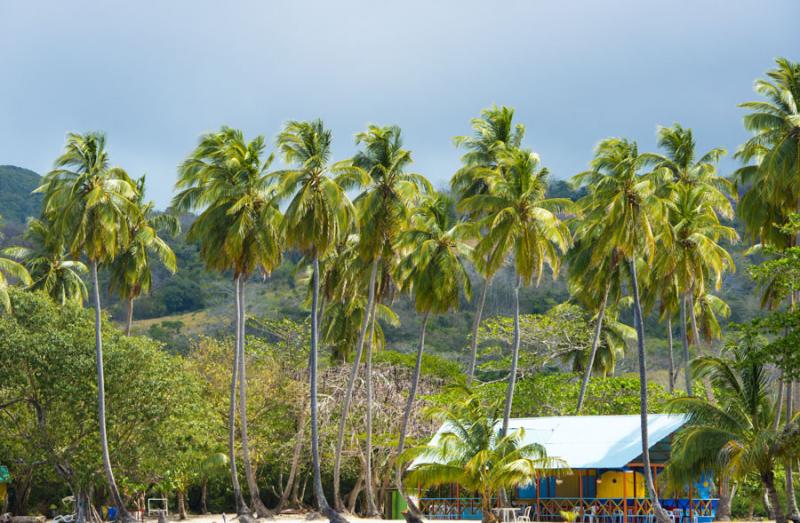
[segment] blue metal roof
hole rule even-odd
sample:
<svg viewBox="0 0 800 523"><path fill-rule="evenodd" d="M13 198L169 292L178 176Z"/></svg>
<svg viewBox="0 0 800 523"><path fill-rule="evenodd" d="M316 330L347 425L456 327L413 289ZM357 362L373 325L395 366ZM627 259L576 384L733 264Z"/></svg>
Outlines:
<svg viewBox="0 0 800 523"><path fill-rule="evenodd" d="M571 469L622 468L642 453L640 415L618 415L616 416L570 416L523 418L511 418L509 425L511 431L522 427L525 431L524 444L538 443L544 446L549 456L563 459ZM685 416L668 414L649 414L648 419L648 432L650 449L676 431L685 423ZM448 429L445 423L430 442L434 443L440 433Z"/></svg>

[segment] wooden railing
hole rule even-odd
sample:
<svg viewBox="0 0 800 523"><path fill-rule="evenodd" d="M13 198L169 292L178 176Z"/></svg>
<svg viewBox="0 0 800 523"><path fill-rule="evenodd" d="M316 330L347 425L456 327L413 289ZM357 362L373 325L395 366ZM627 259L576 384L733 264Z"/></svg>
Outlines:
<svg viewBox="0 0 800 523"><path fill-rule="evenodd" d="M535 521L562 521L561 512L575 511L579 513L578 521L585 523L650 523L654 522L652 502L645 498L543 498L538 500L534 499L519 499L511 501L513 506L522 508L532 506L531 519ZM481 519L481 507L479 498L432 497L419 499L420 509L427 519ZM679 499L662 499L662 505L669 509L670 517L673 523L702 523L714 517L717 499Z"/></svg>

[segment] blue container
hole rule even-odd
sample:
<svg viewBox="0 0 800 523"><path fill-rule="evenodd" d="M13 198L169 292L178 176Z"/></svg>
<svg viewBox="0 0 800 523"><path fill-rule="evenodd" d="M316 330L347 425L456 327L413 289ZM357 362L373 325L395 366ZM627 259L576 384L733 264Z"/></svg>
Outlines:
<svg viewBox="0 0 800 523"><path fill-rule="evenodd" d="M109 507L108 510L108 519L111 521L115 521L117 518L117 511L116 507Z"/></svg>

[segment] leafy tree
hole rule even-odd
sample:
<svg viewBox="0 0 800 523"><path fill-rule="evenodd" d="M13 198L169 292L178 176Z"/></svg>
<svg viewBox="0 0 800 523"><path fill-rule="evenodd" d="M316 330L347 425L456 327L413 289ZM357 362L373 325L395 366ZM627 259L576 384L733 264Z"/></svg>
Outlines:
<svg viewBox="0 0 800 523"><path fill-rule="evenodd" d="M249 514L249 509L243 499L238 481L234 448L237 376L243 463L252 506L258 516L267 516L271 514L261 500L250 459L247 430L244 285L249 276L259 270L269 273L279 264L282 257L281 214L275 202L272 185L273 177L269 170L274 156L262 158L266 143L262 135L246 143L243 132L224 126L220 131L202 136L199 145L182 164L177 187L180 191L172 202L176 208L186 210L205 208L188 230L188 240L200 242L201 254L209 269L233 272L236 306L235 343L230 394L229 421L229 454L232 480L238 515Z"/></svg>
<svg viewBox="0 0 800 523"><path fill-rule="evenodd" d="M125 171L118 167L110 167L105 142L105 136L101 133L89 133L83 134L69 133L63 154L55 160L55 168L43 178L42 184L36 191L44 194L43 214L53 229L53 235L66 239L68 252L75 257L83 254L89 262L93 284L95 317L95 345L98 388L98 411L102 456L109 490L114 505L119 508L121 520L125 522L133 519L128 512L120 495L112 469L107 438L100 295L98 276L98 265L112 262L128 239L128 230L124 225L130 216L137 212L135 201L137 194L136 187Z"/></svg>
<svg viewBox="0 0 800 523"><path fill-rule="evenodd" d="M98 419L95 415L96 385L85 377L92 374L95 364L91 347L95 332L93 313L73 303L57 304L42 292L11 291L13 313L0 316L0 346L16 348L3 353L4 363L0 368L0 416L15 422L5 424L3 441L16 443L17 454L3 455L0 459L12 465L31 460L43 476L51 470L75 496L79 521L99 521L91 505L92 491L104 477ZM127 337L103 318L105 368L108 377L107 400L109 408L108 439L115 449L115 468L127 500L151 480L156 481L168 473L174 455L172 446L163 454L163 444L182 441L192 448L199 448L199 442L206 432L204 423L210 418L203 398L196 395L200 382L195 375L187 373L182 360L164 352L157 343L142 337ZM0 444L0 453L9 447Z"/></svg>
<svg viewBox="0 0 800 523"><path fill-rule="evenodd" d="M465 241L469 233L469 225L455 222L454 202L442 194L433 194L424 200L415 212L409 229L403 233L401 242L408 253L398 269L404 290L413 290L416 311L423 315L415 368L400 429L396 455L401 456L404 450L407 429L412 412L420 376L425 343L425 335L430 315L448 312L458 307L463 293L467 299L471 298L471 289L469 277L462 259L471 253ZM395 481L399 492L403 493L402 476L402 467L398 464ZM406 496L412 516L419 520L420 515L413 502Z"/></svg>
<svg viewBox="0 0 800 523"><path fill-rule="evenodd" d="M289 121L278 137L278 145L286 161L294 167L279 173L278 196L291 198L284 214L283 229L288 245L297 248L312 260L313 273L312 280L311 328L309 362L310 375L311 445L314 492L318 509L334 523L345 520L329 506L322 487L319 453L317 381L318 344L319 258L324 256L349 233L355 222L355 210L344 189L355 178L349 173L343 173L338 179L330 178L331 132L325 129L321 119L307 122Z"/></svg>
<svg viewBox="0 0 800 523"><path fill-rule="evenodd" d="M19 259L28 270L32 280L30 286L31 290L43 290L53 299L60 304L75 303L82 305L88 295L86 286L81 275L88 271L85 265L78 260L70 259L64 249L64 240L53 233L51 225L42 219L30 219L23 238L29 243L30 247L11 247L4 250L5 253Z"/></svg>
<svg viewBox="0 0 800 523"><path fill-rule="evenodd" d="M536 479L545 473L557 468L567 469L565 463L557 457L548 456L544 447L536 443L524 444L525 433L523 428L507 434L497 430L502 421L497 417L498 409L485 405L476 396L468 396L437 413L445 423L431 444L413 449L412 455L418 456L406 477L407 481L418 484L425 488L439 485L457 483L463 488L478 495L481 499L482 521L487 522L497 521L493 513L494 499L502 490L512 488Z"/></svg>

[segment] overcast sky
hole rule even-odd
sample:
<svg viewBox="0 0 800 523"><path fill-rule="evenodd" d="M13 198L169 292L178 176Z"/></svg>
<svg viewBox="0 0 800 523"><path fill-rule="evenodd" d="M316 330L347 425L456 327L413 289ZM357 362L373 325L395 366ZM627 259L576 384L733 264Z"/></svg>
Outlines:
<svg viewBox="0 0 800 523"><path fill-rule="evenodd" d="M501 2L479 1L225 1L103 2L0 0L0 164L14 164L45 174L60 151L67 131L105 130L113 162L124 167L133 175L148 174L148 195L163 207L170 199L177 166L192 149L200 134L225 124L243 129L248 137L264 133L271 143L284 120L321 117L333 131L336 160L353 154L353 135L370 123L400 125L416 160L414 168L442 187L457 167L460 153L452 146L451 137L469 132L469 120L492 103L515 106L518 120L527 126L526 144L539 153L556 178L566 178L585 168L599 139L614 135L638 139L643 149L655 147L655 126L679 122L694 129L701 147L722 146L732 150L745 138L737 103L753 98L752 83L781 55L800 61L800 2L795 0L721 1L555 1ZM723 166L727 172L735 165L729 160Z"/></svg>

